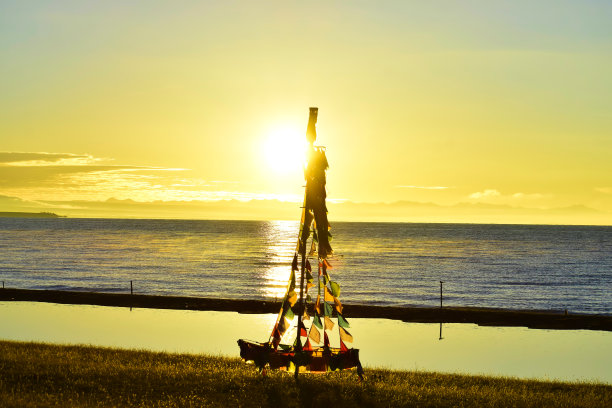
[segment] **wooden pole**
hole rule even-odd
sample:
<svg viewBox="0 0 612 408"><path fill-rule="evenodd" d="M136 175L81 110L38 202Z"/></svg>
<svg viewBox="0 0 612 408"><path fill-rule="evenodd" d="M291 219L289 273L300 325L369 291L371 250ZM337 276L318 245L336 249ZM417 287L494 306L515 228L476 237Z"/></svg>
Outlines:
<svg viewBox="0 0 612 408"><path fill-rule="evenodd" d="M130 294L133 295L133 282L131 279L130 284Z"/></svg>
<svg viewBox="0 0 612 408"><path fill-rule="evenodd" d="M443 306L443 281L440 281L440 308L444 307Z"/></svg>

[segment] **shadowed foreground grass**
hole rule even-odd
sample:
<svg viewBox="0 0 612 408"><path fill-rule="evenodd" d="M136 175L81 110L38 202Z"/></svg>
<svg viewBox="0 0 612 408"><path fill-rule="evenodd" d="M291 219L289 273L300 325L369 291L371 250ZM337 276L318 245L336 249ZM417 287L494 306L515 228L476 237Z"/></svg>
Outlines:
<svg viewBox="0 0 612 408"><path fill-rule="evenodd" d="M437 407L474 406L515 407L530 406L563 407L612 407L612 386L599 384L526 381L517 379L438 374L434 373L366 369L366 382L359 383L355 372L333 373L318 375L302 375L297 383L286 373L272 372L265 378L258 374L253 366L245 364L236 358L160 353L79 346L64 346L0 341L0 407L64 406L126 406L143 407L198 406L265 407L303 406L308 407L400 406Z"/></svg>

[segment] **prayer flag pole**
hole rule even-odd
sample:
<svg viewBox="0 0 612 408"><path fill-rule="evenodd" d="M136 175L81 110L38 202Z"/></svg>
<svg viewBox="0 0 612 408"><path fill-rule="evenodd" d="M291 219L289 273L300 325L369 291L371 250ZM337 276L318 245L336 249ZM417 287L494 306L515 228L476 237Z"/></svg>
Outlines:
<svg viewBox="0 0 612 408"><path fill-rule="evenodd" d="M310 223L302 225L302 230L299 249L301 257L300 280L300 288L299 305L297 309L298 315L298 322L295 346L298 352L302 350L301 338L302 318L305 310L304 299L304 278L306 263L306 251L307 241L310 231ZM306 137L309 144L308 153L309 161L312 156L312 153L314 149L314 142L316 139L316 124L318 112L318 107L310 107L309 118L306 134ZM308 181L306 184L303 211L302 222L304 222L307 216L306 212L310 211L307 207L308 197L309 193L308 188ZM296 365L295 370L295 378L297 378L299 370L299 366Z"/></svg>

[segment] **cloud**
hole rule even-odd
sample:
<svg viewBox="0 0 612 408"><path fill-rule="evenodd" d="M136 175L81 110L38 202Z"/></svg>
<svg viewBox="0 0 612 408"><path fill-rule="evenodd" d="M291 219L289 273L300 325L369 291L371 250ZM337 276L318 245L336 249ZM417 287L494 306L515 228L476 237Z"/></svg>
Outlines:
<svg viewBox="0 0 612 408"><path fill-rule="evenodd" d="M599 188L595 188L595 192L596 191L600 193L607 194L612 194L612 188L610 187L597 187Z"/></svg>
<svg viewBox="0 0 612 408"><path fill-rule="evenodd" d="M26 187L58 184L65 184L65 181L77 174L88 175L100 174L106 172L122 172L152 170L166 170L149 167L135 166L107 165L49 165L43 166L37 165L29 166L21 165L19 166L0 166L0 188Z"/></svg>
<svg viewBox="0 0 612 408"><path fill-rule="evenodd" d="M523 200L535 200L550 197L548 196L543 194L537 193L525 194L527 193L517 192L519 193L515 193L510 196L514 199Z"/></svg>
<svg viewBox="0 0 612 408"><path fill-rule="evenodd" d="M550 194L515 192L517 193L504 194L495 189L485 189L484 191L476 192L468 195L468 198L473 201L487 202L491 203L515 205L524 204L529 201L531 202L540 200L549 199L554 196Z"/></svg>
<svg viewBox="0 0 612 408"><path fill-rule="evenodd" d="M115 197L122 200L129 199L144 202L167 201L190 201L199 200L206 201L237 200L243 202L254 200L279 200L285 202L300 202L302 197L289 194L276 194L242 191L238 182L223 180L208 181L195 177L189 177L188 169L124 165L111 165L100 163L110 159L100 159L92 156L67 153L22 153L0 152L0 193L22 198L33 202L90 200L103 201L111 197Z"/></svg>
<svg viewBox="0 0 612 408"><path fill-rule="evenodd" d="M494 189L487 189L481 192L476 192L469 195L469 198L474 199L479 199L497 197L501 196L500 192Z"/></svg>
<svg viewBox="0 0 612 408"><path fill-rule="evenodd" d="M395 187L400 188L418 189L433 190L442 190L450 188L451 187L443 186L425 186L407 185L398 185Z"/></svg>
<svg viewBox="0 0 612 408"><path fill-rule="evenodd" d="M66 153L27 152L0 152L0 165L5 166L41 166L60 165L64 166L77 165L82 165L91 164L103 160L89 155Z"/></svg>

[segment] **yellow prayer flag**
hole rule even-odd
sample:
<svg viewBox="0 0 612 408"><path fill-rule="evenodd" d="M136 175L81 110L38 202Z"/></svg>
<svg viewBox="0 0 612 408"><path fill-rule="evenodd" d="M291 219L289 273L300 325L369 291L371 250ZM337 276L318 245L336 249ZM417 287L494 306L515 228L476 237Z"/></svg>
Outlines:
<svg viewBox="0 0 612 408"><path fill-rule="evenodd" d="M317 298L315 305L315 309L319 315L321 314L320 301L320 295L318 295Z"/></svg>
<svg viewBox="0 0 612 408"><path fill-rule="evenodd" d="M310 317L306 310L304 310L304 312L302 320L310 320Z"/></svg>
<svg viewBox="0 0 612 408"><path fill-rule="evenodd" d="M325 324L325 328L326 330L330 330L333 329L334 325L333 321L327 316L324 317Z"/></svg>
<svg viewBox="0 0 612 408"><path fill-rule="evenodd" d="M312 286L316 286L313 283L308 281L306 285L306 293L308 293L309 288L314 287Z"/></svg>
<svg viewBox="0 0 612 408"><path fill-rule="evenodd" d="M281 335L282 335L286 332L290 325L284 317L283 315L280 320L278 324L278 330Z"/></svg>
<svg viewBox="0 0 612 408"><path fill-rule="evenodd" d="M353 342L353 338L351 334L343 328L341 327L339 327L339 334L342 341L347 342Z"/></svg>
<svg viewBox="0 0 612 408"><path fill-rule="evenodd" d="M333 302L334 300L334 298L332 294L327 287L326 285L325 287L325 301Z"/></svg>
<svg viewBox="0 0 612 408"><path fill-rule="evenodd" d="M297 293L294 291L290 291L287 296L287 300L289 303L291 307L293 307L297 301L298 295L297 297Z"/></svg>
<svg viewBox="0 0 612 408"><path fill-rule="evenodd" d="M343 307L341 303L338 298L334 297L333 299L335 304L336 309L338 313L342 314Z"/></svg>
<svg viewBox="0 0 612 408"><path fill-rule="evenodd" d="M309 336L310 339L317 343L320 343L320 333L316 326L312 325L310 329Z"/></svg>

